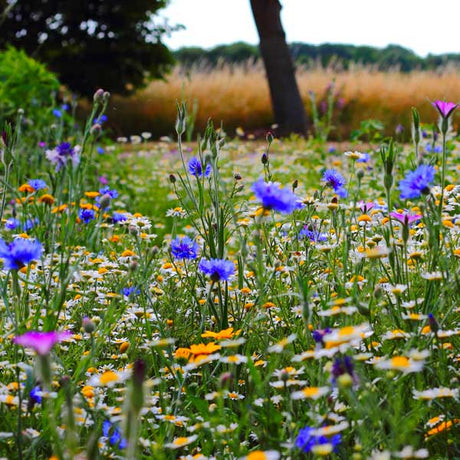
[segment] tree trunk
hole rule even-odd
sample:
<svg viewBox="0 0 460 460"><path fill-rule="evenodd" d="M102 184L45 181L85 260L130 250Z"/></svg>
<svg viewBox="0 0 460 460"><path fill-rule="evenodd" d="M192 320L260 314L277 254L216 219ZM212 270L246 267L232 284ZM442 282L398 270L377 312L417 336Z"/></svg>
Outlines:
<svg viewBox="0 0 460 460"><path fill-rule="evenodd" d="M275 121L279 126L279 135L287 135L293 133L305 135L307 128L307 116L300 95L295 77L294 67L281 22L280 15L281 5L278 0L250 0L252 10L260 40L260 49L267 75Z"/></svg>

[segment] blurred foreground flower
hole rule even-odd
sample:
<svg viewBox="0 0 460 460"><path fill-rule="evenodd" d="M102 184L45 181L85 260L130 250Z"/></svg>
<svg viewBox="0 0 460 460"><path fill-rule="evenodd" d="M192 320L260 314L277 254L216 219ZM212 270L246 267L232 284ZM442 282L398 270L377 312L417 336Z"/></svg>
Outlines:
<svg viewBox="0 0 460 460"><path fill-rule="evenodd" d="M26 348L33 348L37 354L43 356L48 354L54 345L68 338L73 334L69 331L63 331L59 332L55 331L47 332L33 331L29 331L21 335L13 338L13 342Z"/></svg>
<svg viewBox="0 0 460 460"><path fill-rule="evenodd" d="M31 240L23 238L18 238L7 244L3 239L0 238L0 258L4 258L4 268L11 270L16 270L20 269L34 260L40 259L43 251L41 243L37 240Z"/></svg>

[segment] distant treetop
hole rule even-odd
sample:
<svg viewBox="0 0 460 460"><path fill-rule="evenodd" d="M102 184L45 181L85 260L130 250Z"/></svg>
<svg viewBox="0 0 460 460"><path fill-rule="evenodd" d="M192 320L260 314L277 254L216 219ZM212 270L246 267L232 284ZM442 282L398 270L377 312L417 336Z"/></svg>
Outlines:
<svg viewBox="0 0 460 460"><path fill-rule="evenodd" d="M448 64L460 65L460 54L429 55L425 58L420 57L410 50L398 45L389 45L384 49L367 46L359 46L344 44L336 44L326 43L317 45L295 42L289 45L292 56L296 64L309 65L320 64L324 67L337 64L346 69L352 64L360 64L373 67L384 71L396 68L404 72L409 72L413 70L424 70L435 69ZM219 62L230 63L240 63L252 59L257 60L260 56L259 47L242 42L217 46L210 49L205 49L198 47L183 47L173 53L179 63L187 67L200 63L206 63L215 67Z"/></svg>
<svg viewBox="0 0 460 460"><path fill-rule="evenodd" d="M155 78L161 78L174 63L173 55L161 41L162 36L169 32L167 25L156 24L153 17L157 11L166 6L168 0L90 0L86 1L66 0L30 0L26 1L0 0L0 28L0 49L5 49L9 44L24 50L31 56L48 65L71 90L83 95L91 95L99 86L113 93L128 94Z"/></svg>

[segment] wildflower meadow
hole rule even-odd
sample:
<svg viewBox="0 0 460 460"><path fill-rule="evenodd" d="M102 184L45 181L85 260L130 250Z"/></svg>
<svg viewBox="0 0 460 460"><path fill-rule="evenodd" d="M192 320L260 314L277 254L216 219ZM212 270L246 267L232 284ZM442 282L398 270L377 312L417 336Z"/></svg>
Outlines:
<svg viewBox="0 0 460 460"><path fill-rule="evenodd" d="M225 134L225 121L215 129L212 120L194 142L186 142L190 119L185 104L178 103L174 136L153 143L149 132L113 141L105 131L110 94L98 89L86 124L76 122L73 101L34 109L37 123L26 105L3 127L0 143L1 164L0 299L0 457L10 459L268 459L460 459L459 363L460 307L460 141L451 124L459 112L456 101L432 100L430 118L422 120L416 107L412 108L412 143L401 144L398 139L369 137L335 145L328 144L327 129L312 137L277 139L269 130L263 140L242 140Z"/></svg>

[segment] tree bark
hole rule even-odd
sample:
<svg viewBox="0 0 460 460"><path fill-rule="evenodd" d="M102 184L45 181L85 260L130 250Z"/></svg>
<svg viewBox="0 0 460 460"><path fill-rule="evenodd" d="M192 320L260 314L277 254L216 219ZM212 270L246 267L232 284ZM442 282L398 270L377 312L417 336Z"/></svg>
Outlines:
<svg viewBox="0 0 460 460"><path fill-rule="evenodd" d="M249 0L260 39L259 45L264 64L269 85L271 98L275 121L279 125L279 135L287 135L294 133L305 135L307 130L307 119L305 109L301 99L296 80L293 62L286 41L285 33L282 26L280 17L281 5L278 0Z"/></svg>

